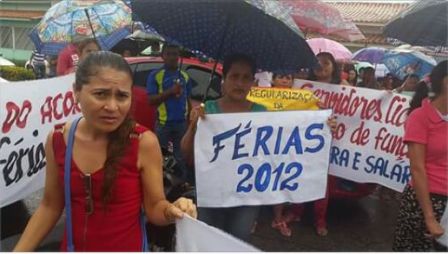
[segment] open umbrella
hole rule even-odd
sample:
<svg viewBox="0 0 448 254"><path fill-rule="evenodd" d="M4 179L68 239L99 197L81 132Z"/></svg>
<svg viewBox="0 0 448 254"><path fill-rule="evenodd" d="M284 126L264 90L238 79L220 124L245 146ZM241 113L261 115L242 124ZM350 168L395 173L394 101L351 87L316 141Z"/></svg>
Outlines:
<svg viewBox="0 0 448 254"><path fill-rule="evenodd" d="M208 1L162 0L132 0L131 5L135 18L141 20L155 28L164 37L174 39L183 46L191 50L197 50L217 60L222 60L228 53L246 53L255 59L258 68L268 71L296 71L300 68L309 68L318 63L299 29L282 5L276 1L264 0L220 0Z"/></svg>
<svg viewBox="0 0 448 254"><path fill-rule="evenodd" d="M345 61L350 60L352 56L352 53L343 45L335 41L323 38L315 38L307 40L307 41L313 51L316 55L321 52L328 52L332 54L335 58L336 60Z"/></svg>
<svg viewBox="0 0 448 254"><path fill-rule="evenodd" d="M280 0L281 3L289 8L292 16L294 20L301 29L306 32L315 32L324 35L333 35L352 41L365 39L364 35L363 35L354 23L343 17L339 10L324 2L317 0Z"/></svg>
<svg viewBox="0 0 448 254"><path fill-rule="evenodd" d="M378 47L367 47L369 48L364 48L357 51L353 54L352 60L353 60L361 62L368 62L374 65L383 63L383 60L386 49Z"/></svg>
<svg viewBox="0 0 448 254"><path fill-rule="evenodd" d="M130 34L132 22L132 17L130 8L121 1L117 0L63 0L50 8L39 23L34 28L30 33L30 37L38 50L44 54L55 55L69 43L79 41L88 38L95 38L102 49L108 50L121 40Z"/></svg>
<svg viewBox="0 0 448 254"><path fill-rule="evenodd" d="M419 78L423 78L423 76L431 72L434 67L437 63L433 58L426 55L418 51L408 50L402 50L396 49L394 50L390 50L385 53L383 61L386 66L390 71L391 73L400 78L403 79L410 74L415 74L419 76Z"/></svg>
<svg viewBox="0 0 448 254"><path fill-rule="evenodd" d="M394 19L387 24L384 29L384 34L390 37L395 38L413 45L428 46L448 46L448 17L447 19L448 4L448 0L421 0L412 5L401 13Z"/></svg>
<svg viewBox="0 0 448 254"><path fill-rule="evenodd" d="M346 39L352 42L354 41L365 40L365 37L356 25L356 24L350 21L347 21L344 25L345 29L339 30L338 30L332 34L334 34L344 39Z"/></svg>
<svg viewBox="0 0 448 254"><path fill-rule="evenodd" d="M149 25L137 20L134 20L133 25L132 34L127 38L132 38L151 39L155 39L163 41L164 39L163 37L158 34L156 30ZM131 8L131 0L123 0L124 3L130 8Z"/></svg>

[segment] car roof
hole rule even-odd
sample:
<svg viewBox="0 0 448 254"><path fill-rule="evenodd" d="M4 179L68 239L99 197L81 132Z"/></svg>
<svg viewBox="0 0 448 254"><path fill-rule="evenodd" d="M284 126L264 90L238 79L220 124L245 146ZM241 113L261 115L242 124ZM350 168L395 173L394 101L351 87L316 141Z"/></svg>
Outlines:
<svg viewBox="0 0 448 254"><path fill-rule="evenodd" d="M160 57L144 56L140 56L142 57L129 57L125 58L128 63L131 64L152 63L163 63L163 59ZM192 65L196 66L211 70L213 69L215 63L211 61L207 62L202 61L196 58L182 58L183 65L184 64ZM222 64L218 63L216 68L216 72L220 74L222 74Z"/></svg>

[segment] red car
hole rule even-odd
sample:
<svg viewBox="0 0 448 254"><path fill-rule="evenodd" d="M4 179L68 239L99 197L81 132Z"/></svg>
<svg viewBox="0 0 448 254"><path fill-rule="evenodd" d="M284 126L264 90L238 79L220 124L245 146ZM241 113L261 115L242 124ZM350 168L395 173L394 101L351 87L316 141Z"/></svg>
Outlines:
<svg viewBox="0 0 448 254"><path fill-rule="evenodd" d="M134 84L133 88L134 98L134 103L132 113L133 117L141 124L154 131L154 127L156 118L156 107L149 104L146 89L146 83L149 73L163 66L163 60L159 57L131 57L126 59L129 64L134 75ZM192 90L191 95L193 106L197 105L203 101L206 90L209 83L210 76L214 66L213 62L202 61L195 58L182 58L182 68L189 76L192 81ZM218 63L212 84L208 92L206 100L215 99L219 98L221 95L221 91L220 86L222 74L222 65Z"/></svg>
<svg viewBox="0 0 448 254"><path fill-rule="evenodd" d="M156 107L149 105L146 90L146 81L150 72L163 66L163 60L159 57L134 57L130 58L126 58L134 75L134 84L133 91L134 95L133 116L139 123L154 131L156 117ZM187 72L191 79L193 84L191 97L194 105L203 101L214 63L200 60L195 58L182 58L182 69ZM372 193L376 185L374 184L361 184L336 177L330 175L328 185L331 198L352 198L356 199L364 197ZM220 86L222 74L222 64L217 64L216 75L208 92L206 100L219 98L221 94Z"/></svg>

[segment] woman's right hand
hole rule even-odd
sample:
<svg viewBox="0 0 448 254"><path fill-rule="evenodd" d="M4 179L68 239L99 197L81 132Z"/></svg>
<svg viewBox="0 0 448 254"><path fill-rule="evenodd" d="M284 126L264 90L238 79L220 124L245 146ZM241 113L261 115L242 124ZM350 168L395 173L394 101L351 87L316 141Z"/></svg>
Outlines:
<svg viewBox="0 0 448 254"><path fill-rule="evenodd" d="M432 219L426 219L425 221L426 227L429 233L428 237L437 238L443 235L445 231L443 227L440 224L435 218L430 218Z"/></svg>

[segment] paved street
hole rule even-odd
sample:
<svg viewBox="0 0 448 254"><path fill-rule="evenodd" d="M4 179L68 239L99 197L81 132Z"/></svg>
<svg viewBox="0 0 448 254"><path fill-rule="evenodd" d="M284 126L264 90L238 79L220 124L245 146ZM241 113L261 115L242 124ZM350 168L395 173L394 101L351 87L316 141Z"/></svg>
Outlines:
<svg viewBox="0 0 448 254"><path fill-rule="evenodd" d="M328 224L329 234L325 237L321 237L316 234L312 222L312 209L307 209L305 216L302 221L292 226L293 234L291 238L282 237L278 232L271 229L270 224L272 216L271 209L263 209L262 214L259 220L259 226L256 233L252 239L252 243L263 251L306 251L310 252L319 251L323 252L328 251L391 251L396 214L398 210L398 201L392 200L389 201L381 200L371 197L367 197L358 201L351 201L335 200L330 203L328 214Z"/></svg>
<svg viewBox="0 0 448 254"><path fill-rule="evenodd" d="M374 196L370 196L357 201L349 200L335 200L331 201L328 213L328 222L329 234L325 237L319 237L315 232L312 223L312 210L307 207L304 218L298 223L292 226L293 234L291 238L287 238L282 236L270 226L272 215L272 209L269 207L264 207L259 218L257 229L251 240L251 244L264 251L391 251L395 221L398 208L398 202L392 198L387 200L381 200ZM59 250L59 243L63 228L61 220L57 226L50 234L38 250L41 251L55 251ZM18 234L3 240L2 241L2 251L10 251L18 239ZM31 211L35 210L41 194L40 191L25 201L27 208ZM14 221L13 227L22 227L24 218L18 212L11 214L16 217L8 220L2 220L2 223L6 222Z"/></svg>

